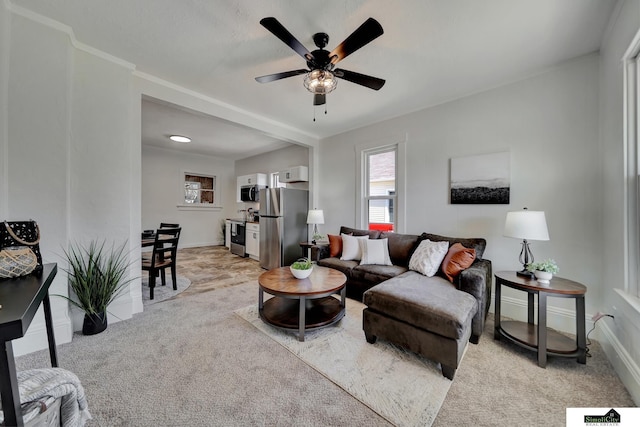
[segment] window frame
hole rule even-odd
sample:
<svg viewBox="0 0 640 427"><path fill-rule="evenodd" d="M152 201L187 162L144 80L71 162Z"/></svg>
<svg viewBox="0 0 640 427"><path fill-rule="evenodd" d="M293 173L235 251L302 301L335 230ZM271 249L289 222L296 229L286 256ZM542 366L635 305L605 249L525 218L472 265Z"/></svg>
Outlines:
<svg viewBox="0 0 640 427"><path fill-rule="evenodd" d="M177 206L179 210L192 210L213 209L218 210L222 209L221 203L222 198L219 190L218 179L216 175L208 173L195 172L188 170L181 170L179 177L180 182L179 189L179 199ZM203 191L211 191L213 194L213 203L204 203L200 202L194 203L187 203L185 199L185 184L193 181L188 181L187 176L212 179L212 189L199 189L198 191L202 194Z"/></svg>
<svg viewBox="0 0 640 427"><path fill-rule="evenodd" d="M624 203L624 238L625 254L624 258L625 268L624 290L615 289L627 300L634 305L640 304L640 163L639 129L640 123L639 109L640 97L640 31L623 56L623 106L624 168L624 184L625 188Z"/></svg>
<svg viewBox="0 0 640 427"><path fill-rule="evenodd" d="M368 229L368 214L369 200L393 200L394 206L394 232L401 233L405 232L406 223L405 212L406 178L405 174L406 168L406 136L397 138L395 143L384 142L380 141L361 144L355 146L356 162L356 227L362 229ZM395 150L396 154L396 184L395 195L383 196L370 196L367 194L368 186L368 156L372 154L376 154L385 152Z"/></svg>

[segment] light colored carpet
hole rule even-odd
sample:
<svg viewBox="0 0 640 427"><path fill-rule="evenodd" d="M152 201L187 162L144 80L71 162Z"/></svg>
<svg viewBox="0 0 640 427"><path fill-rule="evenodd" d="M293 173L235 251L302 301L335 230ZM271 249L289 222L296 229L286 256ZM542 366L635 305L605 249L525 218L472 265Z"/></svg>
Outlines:
<svg viewBox="0 0 640 427"><path fill-rule="evenodd" d="M75 334L72 342L57 347L60 366L75 373L84 386L93 420L87 422L87 427L104 426L166 427L185 426L193 427L226 426L389 426L388 422L264 334L236 315L233 311L258 301L258 283L252 282L185 297L179 297L146 307L145 311L128 320L112 324L101 334L90 336ZM15 359L18 370L49 366L48 351L43 350Z"/></svg>
<svg viewBox="0 0 640 427"><path fill-rule="evenodd" d="M156 279L156 285L154 289L154 299L150 300L150 289L148 283L148 274L142 276L142 295L143 305L146 306L161 302L174 297L182 293L191 285L191 280L178 274L176 280L177 290L173 290L172 279L171 274L168 273L166 277L166 285L162 286L159 278Z"/></svg>
<svg viewBox="0 0 640 427"><path fill-rule="evenodd" d="M263 322L259 317L257 303L236 311L236 314L243 318L343 389L396 426L431 426L452 382L442 376L438 364L380 340L373 345L366 342L362 328L362 312L365 306L358 302L348 299L346 316L337 324L318 330L306 332L304 342L299 341L294 333L275 328Z"/></svg>

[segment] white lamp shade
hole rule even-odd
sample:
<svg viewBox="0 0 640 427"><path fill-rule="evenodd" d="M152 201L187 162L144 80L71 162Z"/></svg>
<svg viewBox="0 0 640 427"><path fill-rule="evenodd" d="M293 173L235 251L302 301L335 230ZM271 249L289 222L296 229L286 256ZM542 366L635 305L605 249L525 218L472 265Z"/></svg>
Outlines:
<svg viewBox="0 0 640 427"><path fill-rule="evenodd" d="M542 211L521 210L507 213L503 236L528 240L549 240L549 236L546 222L545 213Z"/></svg>
<svg viewBox="0 0 640 427"><path fill-rule="evenodd" d="M307 224L324 224L324 219L323 210L313 209L308 211Z"/></svg>

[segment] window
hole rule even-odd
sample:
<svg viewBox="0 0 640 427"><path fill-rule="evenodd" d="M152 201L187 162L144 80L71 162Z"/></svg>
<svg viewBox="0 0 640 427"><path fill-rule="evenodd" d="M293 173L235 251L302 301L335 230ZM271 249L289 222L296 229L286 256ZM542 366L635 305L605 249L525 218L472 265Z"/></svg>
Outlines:
<svg viewBox="0 0 640 427"><path fill-rule="evenodd" d="M404 142L396 144L370 144L355 147L358 161L357 168L357 187L359 194L356 203L356 207L358 215L356 225L359 228L384 231L404 232L404 182L403 175L399 172L404 170Z"/></svg>
<svg viewBox="0 0 640 427"><path fill-rule="evenodd" d="M184 171L183 176L182 190L181 192L182 204L194 206L213 206L217 201L215 197L216 180L216 176L199 174Z"/></svg>
<svg viewBox="0 0 640 427"><path fill-rule="evenodd" d="M638 139L638 129L640 122L638 114L638 105L640 85L640 42L637 36L625 56L624 81L625 85L624 126L625 150L625 180L626 192L625 196L626 208L626 243L625 258L626 268L625 293L635 297L640 297L640 206L640 165Z"/></svg>
<svg viewBox="0 0 640 427"><path fill-rule="evenodd" d="M365 152L365 198L367 228L373 230L390 231L394 231L394 225L396 221L393 208L396 196L396 147L379 150L370 150Z"/></svg>

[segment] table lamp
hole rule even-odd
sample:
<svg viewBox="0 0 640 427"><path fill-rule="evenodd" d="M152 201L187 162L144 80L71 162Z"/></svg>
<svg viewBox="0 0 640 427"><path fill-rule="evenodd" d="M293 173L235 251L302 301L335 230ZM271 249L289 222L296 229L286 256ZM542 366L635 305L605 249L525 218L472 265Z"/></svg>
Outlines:
<svg viewBox="0 0 640 427"><path fill-rule="evenodd" d="M307 224L314 224L312 243L315 244L316 240L320 240L322 237L319 233L317 225L320 224L324 224L324 219L323 210L316 209L312 209L308 211Z"/></svg>
<svg viewBox="0 0 640 427"><path fill-rule="evenodd" d="M529 246L528 240L549 240L549 236L544 211L529 211L526 207L522 210L507 213L503 236L508 237L522 239L522 249L519 256L519 260L523 265L523 269L516 273L520 276L532 277L532 273L527 270L527 266L535 260Z"/></svg>

